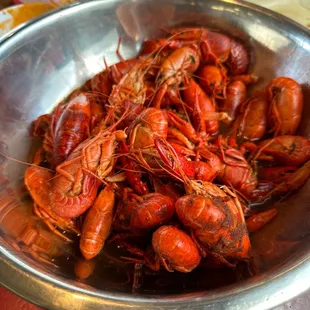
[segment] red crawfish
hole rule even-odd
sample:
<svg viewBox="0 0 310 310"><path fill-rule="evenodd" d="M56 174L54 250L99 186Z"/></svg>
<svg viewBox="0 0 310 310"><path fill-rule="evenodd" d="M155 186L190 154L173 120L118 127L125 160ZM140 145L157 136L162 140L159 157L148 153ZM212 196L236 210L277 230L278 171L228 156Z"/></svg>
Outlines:
<svg viewBox="0 0 310 310"><path fill-rule="evenodd" d="M281 171L283 172L283 167L281 167L280 172L278 170L279 175L277 179L275 174L274 178L270 178L270 180L263 180L258 183L258 187L253 191L252 196L252 200L258 201L263 201L271 196L276 197L289 194L291 192L300 188L308 179L310 175L310 161L308 160L304 165L299 168L289 169L293 171L291 172L287 171L286 173L280 173Z"/></svg>
<svg viewBox="0 0 310 310"><path fill-rule="evenodd" d="M268 161L272 162L273 161L277 163L277 165L296 166L301 165L310 159L310 141L302 136L284 135L269 139L260 142L257 146L253 145L256 150L254 159Z"/></svg>
<svg viewBox="0 0 310 310"><path fill-rule="evenodd" d="M154 232L152 239L152 245L156 254L167 271L173 272L174 270L186 273L190 272L198 266L200 262L201 258L200 254L196 245L192 239L186 233L179 229L173 226L162 226Z"/></svg>
<svg viewBox="0 0 310 310"><path fill-rule="evenodd" d="M49 129L50 125L52 121L52 114L45 114L40 116L33 122L32 127L31 134L36 137L39 137L44 138L44 137L46 133Z"/></svg>
<svg viewBox="0 0 310 310"><path fill-rule="evenodd" d="M123 141L126 137L124 131L117 131L105 130L96 136L86 140L76 148L72 154L68 157L66 161L59 165L56 169L57 173L54 179L50 194L51 198L51 209L58 215L65 218L73 218L82 214L94 203L100 183L100 179L107 177L112 170L114 165L114 153L118 141Z"/></svg>
<svg viewBox="0 0 310 310"><path fill-rule="evenodd" d="M256 175L251 167L245 158L243 153L239 150L229 145L223 137L218 137L214 143L207 146L208 150L215 152L221 160L221 169L217 173L217 179L224 184L234 189L243 195L247 198L249 198L252 192L257 186L257 179Z"/></svg>
<svg viewBox="0 0 310 310"><path fill-rule="evenodd" d="M54 149L54 162L55 166L63 162L74 149L82 142L89 137L90 133L91 117L91 105L90 100L88 95L84 93L80 93L70 99L68 103L63 110L59 118L56 122L55 129L52 136Z"/></svg>
<svg viewBox="0 0 310 310"><path fill-rule="evenodd" d="M237 138L241 139L241 141L248 140L253 141L261 139L265 134L267 130L267 126L269 103L266 97L264 92L257 92L250 98L242 104L239 114L234 124L230 135L235 133Z"/></svg>
<svg viewBox="0 0 310 310"><path fill-rule="evenodd" d="M168 122L166 114L162 110L155 108L149 108L142 111L132 123L128 129L129 133L129 146L135 149L146 148L152 147L154 144L154 138L159 137L166 138L168 133Z"/></svg>
<svg viewBox="0 0 310 310"><path fill-rule="evenodd" d="M229 67L231 75L239 75L246 72L250 61L249 53L243 44L231 38L224 34L204 28L176 28L169 31L169 33L173 35L174 40L179 40L189 44L199 44L202 57L201 58L201 63L218 64L224 63Z"/></svg>
<svg viewBox="0 0 310 310"><path fill-rule="evenodd" d="M124 107L124 101L130 101L132 105L143 106L146 97L144 77L151 63L151 59L147 58L133 65L129 71L121 78L118 84L112 86L112 90L109 96L109 103L115 110L116 115L120 117L123 116L124 112L126 111Z"/></svg>
<svg viewBox="0 0 310 310"><path fill-rule="evenodd" d="M149 193L148 192L148 186L146 182L142 181L142 176L143 172L141 168L134 160L129 157L129 149L126 144L122 141L121 141L119 145L119 149L122 155L119 158L122 164L122 169L123 169L126 176L126 178L128 182L134 190L137 193L141 195Z"/></svg>
<svg viewBox="0 0 310 310"><path fill-rule="evenodd" d="M42 167L31 166L26 169L24 179L25 184L30 194L34 201L34 210L35 214L43 220L50 230L67 241L72 241L67 237L65 236L56 229L55 226L63 231L70 232L79 233L73 220L68 219L57 215L51 208L51 199L50 194L52 186L52 181L54 177L54 173Z"/></svg>
<svg viewBox="0 0 310 310"><path fill-rule="evenodd" d="M310 175L310 160L308 160L305 164L295 171L283 178L282 179L280 183L278 182L275 183L273 188L266 196L270 195L275 196L280 196L288 193L292 191L300 188L308 179Z"/></svg>
<svg viewBox="0 0 310 310"><path fill-rule="evenodd" d="M215 98L225 98L226 96L226 89L228 82L228 78L226 74L226 70L222 67L220 67L212 65L206 65L201 68L198 72L199 79L198 81L203 90L207 93L212 95Z"/></svg>
<svg viewBox="0 0 310 310"><path fill-rule="evenodd" d="M246 72L250 62L250 57L248 52L243 44L237 41L232 39L231 42L230 54L228 59L226 63L229 68L230 73L234 76L242 74Z"/></svg>
<svg viewBox="0 0 310 310"><path fill-rule="evenodd" d="M110 74L109 70L105 70L101 72L100 72L93 77L88 83L90 89L95 96L99 103L107 104L108 103L108 99L112 89L112 83Z"/></svg>
<svg viewBox="0 0 310 310"><path fill-rule="evenodd" d="M126 74L136 65L141 61L137 58L133 58L127 60L116 63L95 75L88 83L89 87L93 93L100 103L107 104L108 102L109 96L112 90L113 84L117 84L121 81L122 77Z"/></svg>
<svg viewBox="0 0 310 310"><path fill-rule="evenodd" d="M64 161L79 144L89 137L91 128L91 101L89 96L85 93L79 91L75 91L69 97L68 102L64 101L59 104L51 116L49 127L44 136L43 147L45 151L49 154L48 158L51 158L51 162L53 166L56 166ZM36 127L39 126L37 122L41 123L43 119L39 118L36 122Z"/></svg>
<svg viewBox="0 0 310 310"><path fill-rule="evenodd" d="M279 77L274 79L268 84L266 89L269 102L270 102L269 119L269 125L271 130L275 136L282 135L291 135L295 134L300 122L302 116L303 106L303 96L301 86L294 80L290 78L286 77Z"/></svg>
<svg viewBox="0 0 310 310"><path fill-rule="evenodd" d="M231 39L227 36L223 34L207 29L203 28L177 28L169 30L169 34L173 35L174 40L183 41L183 44L199 44L200 49L202 57L201 58L202 63L213 63L213 64L218 62L223 63L227 61L230 53L231 43Z"/></svg>
<svg viewBox="0 0 310 310"><path fill-rule="evenodd" d="M237 115L242 104L245 101L246 97L246 88L245 84L241 81L237 80L238 81L233 81L227 85L226 90L226 98L223 99L219 101L219 111L222 112L226 112L227 114L227 119L225 119L225 122L229 124L233 121L235 120L236 116Z"/></svg>
<svg viewBox="0 0 310 310"><path fill-rule="evenodd" d="M200 151L200 155L204 155L204 161L190 161L177 150L176 148L166 141L158 138L159 139L155 139L155 144L157 151L161 158L164 164L167 168L167 172L174 176L176 179L180 180L183 172L188 178L193 179L206 180L211 181L215 178L221 167L221 163L219 159L216 155L211 153L206 150L204 153Z"/></svg>
<svg viewBox="0 0 310 310"><path fill-rule="evenodd" d="M279 183L281 182L291 175L291 173L295 172L298 168L295 166L284 166L280 167L262 167L259 171L259 179L265 181L271 181L275 183Z"/></svg>
<svg viewBox="0 0 310 310"><path fill-rule="evenodd" d="M134 233L139 233L154 229L170 221L175 212L174 201L170 197L157 193L150 193L145 195L139 196L126 189L124 195L123 200L118 207L116 218L113 226L118 231L128 231Z"/></svg>
<svg viewBox="0 0 310 310"><path fill-rule="evenodd" d="M186 181L187 194L176 201L176 210L178 217L184 225L192 230L194 236L206 251L217 257L230 266L229 260L246 260L250 258L250 254L251 246L243 214L239 200L234 194L224 187L224 190L212 183L203 181Z"/></svg>
<svg viewBox="0 0 310 310"><path fill-rule="evenodd" d="M195 144L200 143L201 139L196 131L193 127L192 124L183 119L175 113L171 111L167 111L168 123L169 127L168 128L168 139L175 139L180 144L185 145L188 149L192 150L195 148Z"/></svg>
<svg viewBox="0 0 310 310"><path fill-rule="evenodd" d="M107 239L110 233L114 214L115 202L115 195L113 185L109 184L100 192L94 203L90 208L87 213L84 221L80 241L80 249L83 256L87 259L91 259L99 254L103 247L106 239Z"/></svg>
<svg viewBox="0 0 310 310"><path fill-rule="evenodd" d="M216 113L216 107L215 102L210 99L209 97L200 87L193 79L190 79L188 84L184 85L184 89L182 93L185 102L192 111L191 115L195 129L201 136L201 137L205 137L209 134L213 134L217 133L218 129L218 120L225 119L227 115L224 113Z"/></svg>
<svg viewBox="0 0 310 310"><path fill-rule="evenodd" d="M178 49L171 53L162 63L156 78L156 84L158 85L159 89L155 97L155 101L154 106L158 108L161 106L161 102L165 94L170 91L170 89L174 87L178 87L182 82L188 78L188 74L192 73L196 71L199 65L199 54L196 48L187 46Z"/></svg>

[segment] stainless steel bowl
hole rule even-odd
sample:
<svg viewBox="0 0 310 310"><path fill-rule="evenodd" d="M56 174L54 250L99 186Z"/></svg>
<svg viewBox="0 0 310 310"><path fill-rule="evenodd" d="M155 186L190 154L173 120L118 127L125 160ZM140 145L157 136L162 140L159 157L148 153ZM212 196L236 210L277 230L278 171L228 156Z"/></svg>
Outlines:
<svg viewBox="0 0 310 310"><path fill-rule="evenodd" d="M118 60L115 54L118 38L123 35L122 54L126 57L135 55L143 39L160 33L160 27L179 25L199 25L222 31L242 40L253 49L251 71L262 77L255 89L265 85L267 81L276 76L285 75L292 77L302 84L305 100L305 108L300 133L310 138L310 86L310 39L308 30L277 14L241 1L187 0L144 1L102 0L73 5L49 14L8 35L0 44L0 101L1 151L16 159L27 161L32 150L33 140L28 133L30 123L41 114L51 111L55 104L90 77L104 68L103 55L110 65ZM23 189L21 183L26 165L3 157L1 161L1 179L6 178L8 183L1 183L0 210L1 243L0 248L0 279L2 284L21 296L43 307L59 309L119 309L127 307L147 309L268 309L287 301L310 287L309 235L310 231L310 183L284 201L277 202L279 215L273 223L254 236L253 241L260 269L259 276L235 282L229 278L229 272L202 272L185 275L177 273L155 276L151 274L146 275L144 288L133 295L129 290L130 285L117 284L125 274L123 266L112 267L103 260L98 262L95 274L90 280L79 281L74 277L72 260L55 260L56 267L37 260L31 256L30 241L28 246L22 243L20 227L23 219L27 225L40 225L34 220L28 223L23 216L27 213L27 201L19 202ZM150 288L155 281L158 285L155 291Z"/></svg>

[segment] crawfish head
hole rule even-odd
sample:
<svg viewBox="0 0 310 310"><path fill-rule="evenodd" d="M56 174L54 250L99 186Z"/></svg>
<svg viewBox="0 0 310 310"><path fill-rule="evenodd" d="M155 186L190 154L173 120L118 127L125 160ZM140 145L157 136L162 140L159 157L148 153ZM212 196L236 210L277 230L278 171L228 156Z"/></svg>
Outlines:
<svg viewBox="0 0 310 310"><path fill-rule="evenodd" d="M172 271L176 270L185 273L190 272L199 265L201 258L197 247L192 239L184 232L173 226L162 226L154 232L152 239L152 244L155 252L159 257L165 267L168 271Z"/></svg>
<svg viewBox="0 0 310 310"><path fill-rule="evenodd" d="M196 193L179 198L176 203L176 211L179 218L184 225L192 229L195 236L202 245L214 254L218 255L226 259L248 259L251 246L244 221L242 211L236 203L231 197L227 196L225 192L212 183L204 182L200 184L197 184Z"/></svg>

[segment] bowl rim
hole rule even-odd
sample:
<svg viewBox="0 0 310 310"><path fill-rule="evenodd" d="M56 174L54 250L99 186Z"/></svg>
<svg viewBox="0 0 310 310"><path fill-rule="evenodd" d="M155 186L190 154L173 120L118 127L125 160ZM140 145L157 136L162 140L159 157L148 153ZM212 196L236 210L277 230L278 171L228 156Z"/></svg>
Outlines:
<svg viewBox="0 0 310 310"><path fill-rule="evenodd" d="M167 309L201 309L205 307L212 309L237 309L270 309L284 303L309 289L310 285L307 279L310 275L310 252L298 258L293 266L288 264L285 272L279 273L275 269L267 276L255 284L250 284L246 281L237 288L233 289L231 285L221 288L221 292L214 290L203 292L184 294L181 297L173 294L168 296L154 295L144 297L121 293L111 293L103 291L95 292L90 287L85 288L62 282L60 277L40 272L15 255L14 250L10 251L0 244L0 270L5 271L0 278L1 284L21 297L37 305L50 308L57 303L57 309L82 309L81 304L93 309L105 307L116 309L121 309L128 307L155 309L159 307ZM79 8L95 6L103 2L116 2L113 0L89 0L73 3L47 12L34 19L20 25L4 35L0 39L0 54L26 32L31 30L34 26L62 16ZM215 2L240 6L268 16L273 19L289 24L299 31L310 37L310 29L278 13L262 7L258 5L241 0L211 0ZM239 303L234 300L233 296L238 296ZM260 297L264 292L266 296L264 300ZM73 304L78 300L78 305ZM303 276L300 278L301 270Z"/></svg>

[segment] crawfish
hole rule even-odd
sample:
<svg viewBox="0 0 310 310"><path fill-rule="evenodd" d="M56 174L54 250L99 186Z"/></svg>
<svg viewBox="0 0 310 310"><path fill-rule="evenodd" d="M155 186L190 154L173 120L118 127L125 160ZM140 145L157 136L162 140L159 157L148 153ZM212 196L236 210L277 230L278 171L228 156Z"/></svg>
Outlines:
<svg viewBox="0 0 310 310"><path fill-rule="evenodd" d="M81 93L73 97L72 97L63 110L57 121L56 120L55 130L52 135L54 153L54 165L56 166L64 161L77 146L82 142L89 137L90 133L91 119L91 107L90 100L88 95L84 93Z"/></svg>
<svg viewBox="0 0 310 310"><path fill-rule="evenodd" d="M88 82L90 90L92 91L100 103L106 104L108 103L108 99L112 89L112 82L109 70L105 70L97 74Z"/></svg>
<svg viewBox="0 0 310 310"><path fill-rule="evenodd" d="M242 74L246 72L250 62L250 58L248 53L243 44L232 39L231 41L230 54L228 59L226 63L230 70L230 73L234 76Z"/></svg>
<svg viewBox="0 0 310 310"><path fill-rule="evenodd" d="M154 229L170 221L175 212L174 201L170 197L157 193L150 193L145 195L139 196L126 189L124 194L123 201L119 206L117 212L118 213L113 226L117 231L128 231L135 233L143 232Z"/></svg>
<svg viewBox="0 0 310 310"><path fill-rule="evenodd" d="M237 132L237 137L241 138L241 141L246 140L252 141L261 139L265 135L267 128L267 118L269 103L266 98L265 93L261 92L257 92L253 96L243 103L240 110L240 113L235 122L233 127L232 132Z"/></svg>
<svg viewBox="0 0 310 310"><path fill-rule="evenodd" d="M223 34L207 29L201 28L177 28L169 31L169 33L173 35L174 40L179 40L185 42L182 44L199 44L202 57L201 58L202 63L211 63L213 64L218 63L222 63L226 62L230 54L231 44L231 39L227 36Z"/></svg>
<svg viewBox="0 0 310 310"><path fill-rule="evenodd" d="M192 117L195 130L199 133L201 137L205 137L209 134L215 134L218 130L218 120L212 120L212 118L219 119L226 119L226 114L216 113L216 108L215 104L193 79L190 79L188 84L185 85L185 89L183 91L183 97L185 102L192 110Z"/></svg>
<svg viewBox="0 0 310 310"><path fill-rule="evenodd" d="M198 73L199 79L199 83L201 87L206 93L211 94L214 98L218 98L221 99L226 97L226 88L228 83L228 79L226 74L226 70L222 67L222 68L212 65L206 65L201 68Z"/></svg>
<svg viewBox="0 0 310 310"><path fill-rule="evenodd" d="M274 183L280 183L284 180L289 177L291 173L295 172L298 168L295 166L286 166L282 167L264 167L260 169L259 174L259 179L262 180L267 181L271 181Z"/></svg>
<svg viewBox="0 0 310 310"><path fill-rule="evenodd" d="M234 40L223 34L204 28L177 28L170 31L170 34L173 34L174 40L182 40L186 43L191 44L199 44L202 57L201 58L201 63L206 63L220 65L225 62L229 68L232 75L240 75L247 71L250 59L247 51L243 44Z"/></svg>
<svg viewBox="0 0 310 310"><path fill-rule="evenodd" d="M122 77L126 74L133 68L137 65L139 65L142 61L138 58L131 58L114 64L109 68L111 77L113 84L119 84L121 81Z"/></svg>
<svg viewBox="0 0 310 310"><path fill-rule="evenodd" d="M126 144L122 141L121 141L119 146L120 152L125 155L119 157L122 164L128 183L132 186L136 193L143 195L148 193L148 187L146 182L142 181L142 170L138 164L133 160L128 157L129 150Z"/></svg>
<svg viewBox="0 0 310 310"><path fill-rule="evenodd" d="M219 101L219 111L222 112L226 112L227 114L227 119L224 121L229 124L233 121L234 121L241 105L245 100L246 96L246 88L245 84L241 81L237 80L232 82L227 85L226 92L226 98L222 100Z"/></svg>
<svg viewBox="0 0 310 310"><path fill-rule="evenodd" d="M288 193L301 187L308 179L310 175L310 160L308 160L305 164L294 172L282 179L280 183L275 185L274 189L271 190L267 195L278 196Z"/></svg>
<svg viewBox="0 0 310 310"><path fill-rule="evenodd" d="M269 125L271 130L275 136L282 135L291 135L295 134L301 120L302 113L303 109L303 96L301 86L294 80L290 78L286 77L279 77L274 79L268 84L266 89L269 102L270 102L269 119Z"/></svg>
<svg viewBox="0 0 310 310"><path fill-rule="evenodd" d="M225 188L228 194L212 183L199 181L186 181L187 195L179 198L176 203L176 210L178 217L184 225L190 228L200 244L209 252L220 259L227 264L231 265L227 260L231 259L246 260L250 258L250 252L251 246L245 223L243 213L238 198Z"/></svg>
<svg viewBox="0 0 310 310"><path fill-rule="evenodd" d="M257 179L256 175L253 170L248 163L244 156L242 152L235 148L231 147L226 144L222 138L217 138L217 145L219 153L219 156L223 164L222 168L219 172L217 178L224 183L224 184L233 188L248 198L250 197L252 192L257 186Z"/></svg>
<svg viewBox="0 0 310 310"><path fill-rule="evenodd" d="M155 108L148 108L141 112L136 119L130 126L128 130L129 132L129 145L135 149L146 148L152 147L154 144L154 138L159 137L166 138L168 133L168 122L166 114L162 110Z"/></svg>
<svg viewBox="0 0 310 310"><path fill-rule="evenodd" d="M100 103L107 104L109 96L111 93L113 84L117 84L121 81L122 77L126 74L136 65L141 61L137 58L133 58L123 61L119 62L108 67L104 71L100 72L93 77L88 83L90 90L93 92Z"/></svg>
<svg viewBox="0 0 310 310"><path fill-rule="evenodd" d="M124 101L129 101L135 105L143 105L145 101L146 94L145 93L145 86L144 77L151 63L151 60L147 58L142 61L137 63L122 77L117 85L113 85L111 93L109 97L109 103L115 110L116 116L121 117L124 113Z"/></svg>
<svg viewBox="0 0 310 310"><path fill-rule="evenodd" d="M107 185L100 193L96 199L92 207L88 211L84 221L81 235L80 244L80 249L83 256L87 259L91 259L98 255L102 249L104 245L105 241L108 237L110 233L114 214L115 200L115 195L113 185Z"/></svg>
<svg viewBox="0 0 310 310"><path fill-rule="evenodd" d="M86 140L75 149L65 162L56 167L57 172L53 182L53 186L51 190L51 209L58 215L62 217L69 218L77 217L85 212L93 203L97 195L97 191L99 187L100 183L99 179L104 179L112 171L114 164L114 152L118 141L123 141L126 137L124 131L112 131L108 129Z"/></svg>
<svg viewBox="0 0 310 310"><path fill-rule="evenodd" d="M186 233L179 229L173 226L162 226L154 232L152 239L152 245L162 264L166 270L172 272L175 270L186 273L190 272L198 266L200 262L201 258L200 254L197 247L192 239Z"/></svg>
<svg viewBox="0 0 310 310"><path fill-rule="evenodd" d="M190 161L184 156L174 147L169 143L162 139L155 139L155 145L158 152L163 162L167 169L176 179L180 180L183 172L189 179L196 179L212 181L216 176L218 172L220 162L215 154L214 155L210 152L205 154L204 158L208 162L198 161Z"/></svg>
<svg viewBox="0 0 310 310"><path fill-rule="evenodd" d="M280 165L295 166L299 166L306 162L306 161L310 159L310 141L307 139L301 136L284 135L278 137L262 141L256 147L254 146L257 150L254 159L261 160L269 161L273 161Z"/></svg>
<svg viewBox="0 0 310 310"><path fill-rule="evenodd" d="M198 134L191 124L180 117L176 114L171 111L167 111L168 123L169 127L168 128L168 136L177 140L180 144L184 144L187 148L191 150L195 148L195 144L200 142L201 140Z"/></svg>
<svg viewBox="0 0 310 310"><path fill-rule="evenodd" d="M35 203L34 206L34 211L37 216L43 219L45 223L51 231L58 235L67 241L71 241L68 238L55 229L53 225L55 225L64 231L70 232L79 233L74 222L72 220L58 216L51 208L51 200L50 193L52 185L52 180L54 176L54 173L41 167L29 166L25 172L24 181L27 188L29 192Z"/></svg>
<svg viewBox="0 0 310 310"><path fill-rule="evenodd" d="M182 83L182 81L188 79L188 74L192 73L196 71L199 65L199 54L196 48L187 46L181 48L176 50L167 57L162 63L156 78L156 82L159 86L159 89L155 97L155 107L160 108L162 100L165 94Z"/></svg>

